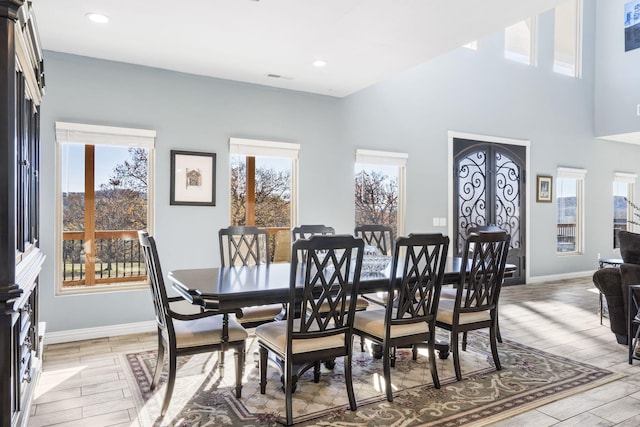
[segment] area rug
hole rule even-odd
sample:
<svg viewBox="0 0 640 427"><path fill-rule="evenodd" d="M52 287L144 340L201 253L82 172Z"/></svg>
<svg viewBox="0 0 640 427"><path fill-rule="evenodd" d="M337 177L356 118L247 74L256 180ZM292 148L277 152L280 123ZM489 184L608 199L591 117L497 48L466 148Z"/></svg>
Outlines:
<svg viewBox="0 0 640 427"><path fill-rule="evenodd" d="M363 427L392 426L481 426L506 418L619 378L615 373L506 340L498 347L503 370L496 371L492 361L487 336L480 333L472 333L466 352L461 352L463 381L455 381L452 358L436 361L442 388L434 389L425 352L421 352L417 361L413 361L410 349L398 350L396 365L392 370L394 401L390 404L385 398L381 360L373 359L369 351L361 352L358 344L354 346L353 379L358 408L355 412L350 411L344 383L343 358L336 360L336 365L331 371L323 367L320 383L314 383L311 370L301 376L293 399L294 423L301 426L336 426ZM149 386L155 367L155 350L124 355L139 415L138 423L143 426L243 426L268 427L282 424L284 417L284 397L278 370L269 366L267 390L263 396L259 391L259 372L253 360L256 343L252 336L248 344L249 348L243 383L242 398L236 399L233 392L235 373L232 352L227 352L221 371L217 354L179 357L176 385L168 412L163 419L158 417L164 393L164 376L155 392L150 392Z"/></svg>

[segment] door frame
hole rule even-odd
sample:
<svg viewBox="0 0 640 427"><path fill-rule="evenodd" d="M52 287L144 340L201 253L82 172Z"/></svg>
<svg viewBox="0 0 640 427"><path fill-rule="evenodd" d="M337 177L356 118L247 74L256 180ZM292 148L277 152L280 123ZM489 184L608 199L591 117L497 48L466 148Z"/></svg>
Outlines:
<svg viewBox="0 0 640 427"><path fill-rule="evenodd" d="M448 187L448 205L447 209L448 221L448 234L453 240L453 207L454 203L453 196L454 183L453 170L453 143L454 139L464 139L482 142L521 146L525 146L525 171L524 178L527 189L525 199L525 259L524 267L525 271L525 284L529 282L531 269L529 260L531 255L530 240L530 196L536 189L531 187L530 166L530 141L528 140L491 136L453 131L448 131L448 147L447 151L448 161L448 171L447 175ZM449 255L452 256L453 252L453 248L451 244L449 250Z"/></svg>

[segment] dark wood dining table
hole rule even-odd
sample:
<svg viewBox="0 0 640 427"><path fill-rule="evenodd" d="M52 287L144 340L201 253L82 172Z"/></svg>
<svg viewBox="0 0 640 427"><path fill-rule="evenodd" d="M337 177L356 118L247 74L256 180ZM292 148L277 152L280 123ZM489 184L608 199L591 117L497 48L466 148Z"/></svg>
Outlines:
<svg viewBox="0 0 640 427"><path fill-rule="evenodd" d="M169 272L168 277L172 283L173 289L186 299L195 304L205 305L208 300L214 302L219 309L224 310L240 309L251 306L278 303L285 303L289 301L289 286L291 265L287 263L275 263L265 265L213 268L180 269ZM364 294L388 291L390 267L379 273L362 272L358 292ZM460 257L449 257L446 264L444 283L450 285L455 285L458 281L462 261ZM505 277L516 269L515 265L508 264L505 271Z"/></svg>

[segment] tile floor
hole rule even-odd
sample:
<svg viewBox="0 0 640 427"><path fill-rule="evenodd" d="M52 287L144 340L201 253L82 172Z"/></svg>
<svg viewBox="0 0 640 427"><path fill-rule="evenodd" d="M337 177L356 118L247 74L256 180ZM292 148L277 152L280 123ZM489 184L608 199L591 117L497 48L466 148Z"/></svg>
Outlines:
<svg viewBox="0 0 640 427"><path fill-rule="evenodd" d="M607 319L600 325L598 312L598 294L588 276L584 278L504 288L501 296L500 325L503 337L549 352L559 354L625 374L622 379L541 407L492 425L501 427L514 426L640 426L640 361L632 366L627 363L626 347L617 344L614 335L610 332ZM44 346L44 370L36 390L36 398L31 410L29 426L137 426L134 400L115 353L154 349L156 345L156 334L139 334Z"/></svg>

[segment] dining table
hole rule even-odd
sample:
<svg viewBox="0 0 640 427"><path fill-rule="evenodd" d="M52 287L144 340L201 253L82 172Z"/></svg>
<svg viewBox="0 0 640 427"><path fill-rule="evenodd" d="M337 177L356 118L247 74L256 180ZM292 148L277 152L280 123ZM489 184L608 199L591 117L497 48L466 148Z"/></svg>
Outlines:
<svg viewBox="0 0 640 427"><path fill-rule="evenodd" d="M291 263L273 263L250 266L218 267L181 269L170 271L168 277L172 283L173 289L185 299L195 304L206 306L207 302L213 302L218 309L231 311L251 306L278 303L285 303L289 301L291 267ZM383 270L379 272L361 271L358 293L365 294L388 291L389 285L390 265ZM443 280L444 285L455 285L459 281L462 257L448 257ZM505 268L505 278L516 269L515 265L508 264Z"/></svg>
<svg viewBox="0 0 640 427"><path fill-rule="evenodd" d="M168 273L173 289L185 299L194 304L223 311L240 313L243 307L289 302L290 293L291 263L273 263L258 265L183 269L173 270ZM361 271L358 294L372 294L388 291L391 266L387 266L384 270L377 272ZM462 261L462 257L448 257L444 273L443 284L455 286L459 282ZM449 348L448 343L440 342L437 346L441 359L448 357ZM505 268L505 277L509 277L516 269L515 265L507 264ZM279 318L286 316L284 309Z"/></svg>

